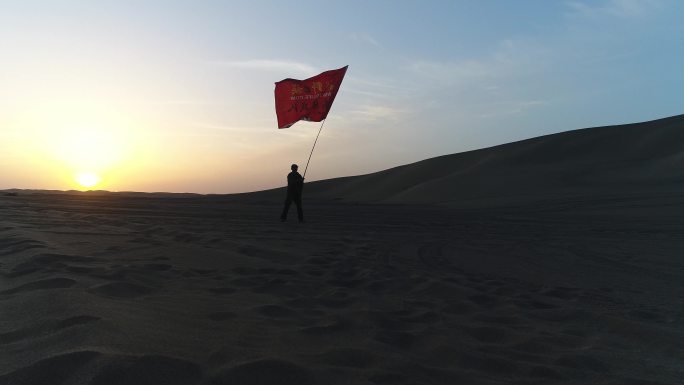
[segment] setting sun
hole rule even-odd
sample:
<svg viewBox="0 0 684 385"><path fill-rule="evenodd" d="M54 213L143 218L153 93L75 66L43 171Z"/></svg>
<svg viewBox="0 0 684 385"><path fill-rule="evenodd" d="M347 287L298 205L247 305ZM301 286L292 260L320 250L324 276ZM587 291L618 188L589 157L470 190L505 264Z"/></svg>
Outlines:
<svg viewBox="0 0 684 385"><path fill-rule="evenodd" d="M94 173L90 172L84 172L77 174L75 178L77 183L81 186L85 188L91 188L96 186L100 182L100 177Z"/></svg>

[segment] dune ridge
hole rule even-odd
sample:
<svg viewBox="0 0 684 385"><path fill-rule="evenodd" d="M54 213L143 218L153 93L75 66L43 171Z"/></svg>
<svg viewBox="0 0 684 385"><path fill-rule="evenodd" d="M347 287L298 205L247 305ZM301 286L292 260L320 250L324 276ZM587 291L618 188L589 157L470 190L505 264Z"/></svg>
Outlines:
<svg viewBox="0 0 684 385"><path fill-rule="evenodd" d="M341 178L307 184L306 196L325 199L336 198L350 201L404 203L473 204L478 201L485 203L498 199L509 201L521 200L530 201L554 194L576 195L621 192L626 188L632 190L646 190L663 189L676 192L684 183L684 151L680 144L684 142L684 114L672 117L640 123L582 129L554 134L472 151L437 157L375 173L360 176Z"/></svg>

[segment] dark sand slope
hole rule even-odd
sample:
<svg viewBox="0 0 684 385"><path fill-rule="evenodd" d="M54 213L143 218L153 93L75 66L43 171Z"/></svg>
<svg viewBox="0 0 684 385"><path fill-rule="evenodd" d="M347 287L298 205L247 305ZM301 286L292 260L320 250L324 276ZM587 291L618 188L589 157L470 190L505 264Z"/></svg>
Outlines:
<svg viewBox="0 0 684 385"><path fill-rule="evenodd" d="M430 160L374 174L307 185L307 224L277 222L282 197L278 191L232 196L179 196L107 194L26 194L0 197L0 384L652 384L681 384L684 378L684 198L682 176L684 118L676 117L644 124L581 130ZM353 190L348 202L333 199ZM397 204L447 202L443 205Z"/></svg>
<svg viewBox="0 0 684 385"><path fill-rule="evenodd" d="M607 195L646 191L653 192L683 191L684 185L684 115L644 123L584 129L560 133L484 149L434 158L368 175L337 179L306 185L309 197L336 198L352 201L377 201L399 203L445 203L460 206L503 204L544 200L557 195Z"/></svg>

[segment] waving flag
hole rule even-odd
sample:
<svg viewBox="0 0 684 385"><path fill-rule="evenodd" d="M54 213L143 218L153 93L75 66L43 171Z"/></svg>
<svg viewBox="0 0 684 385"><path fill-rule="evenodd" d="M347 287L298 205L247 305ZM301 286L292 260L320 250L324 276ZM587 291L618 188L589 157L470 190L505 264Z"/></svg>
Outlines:
<svg viewBox="0 0 684 385"><path fill-rule="evenodd" d="M300 120L319 122L326 118L345 75L348 65L339 69L327 71L313 77L304 80L286 79L275 83L275 106L279 129L287 128Z"/></svg>

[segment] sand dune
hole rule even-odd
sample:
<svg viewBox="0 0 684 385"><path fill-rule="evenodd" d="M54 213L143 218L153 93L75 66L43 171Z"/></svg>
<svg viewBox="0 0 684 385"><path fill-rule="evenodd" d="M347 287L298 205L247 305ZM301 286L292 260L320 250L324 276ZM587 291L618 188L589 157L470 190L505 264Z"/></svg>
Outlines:
<svg viewBox="0 0 684 385"><path fill-rule="evenodd" d="M283 190L229 196L39 192L15 191L17 196L0 196L0 384L541 384L677 384L684 376L684 211L681 171L684 116L646 123L574 131L471 152L432 159L370 175L307 184L305 203L307 224L278 222Z"/></svg>
<svg viewBox="0 0 684 385"><path fill-rule="evenodd" d="M336 179L307 185L307 193L309 197L338 198L351 201L409 203L446 203L454 205L491 205L500 199L504 202L529 201L547 198L551 195L579 195L623 192L627 190L668 191L680 191L684 185L684 150L681 145L684 141L684 115L654 121L635 124L584 129L560 133L484 149L434 158L368 175Z"/></svg>

